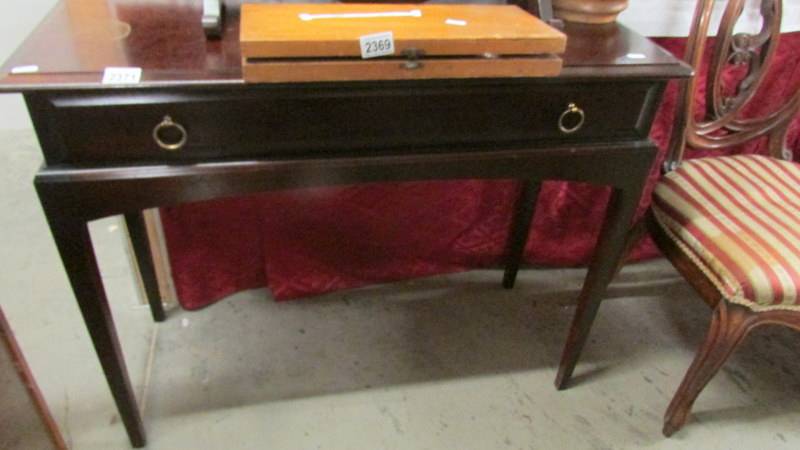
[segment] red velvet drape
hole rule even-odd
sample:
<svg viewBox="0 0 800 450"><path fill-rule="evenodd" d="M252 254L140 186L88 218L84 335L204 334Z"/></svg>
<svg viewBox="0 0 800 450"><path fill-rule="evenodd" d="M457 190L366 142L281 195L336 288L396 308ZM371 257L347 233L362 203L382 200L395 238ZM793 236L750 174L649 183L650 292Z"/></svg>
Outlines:
<svg viewBox="0 0 800 450"><path fill-rule="evenodd" d="M436 182L389 183L278 192L164 208L162 214L175 284L183 308L196 310L238 290L268 286L277 299L289 299L371 284L501 264L518 183L511 181L456 181ZM592 252L610 191L606 188L567 182L544 182L524 258L529 263L541 265L580 265L586 263ZM800 81L800 33L789 33L781 41L776 62L764 89L751 108L754 114L767 109ZM663 152L670 132L675 106L675 86L669 86L651 134ZM661 38L656 41L676 55L682 55L685 39ZM795 120L789 135L789 148L800 156L800 120ZM633 257L639 259L658 255L649 239L635 249ZM658 175L655 166L642 203L642 211L649 201L650 191ZM759 144L737 151L764 152L763 145Z"/></svg>

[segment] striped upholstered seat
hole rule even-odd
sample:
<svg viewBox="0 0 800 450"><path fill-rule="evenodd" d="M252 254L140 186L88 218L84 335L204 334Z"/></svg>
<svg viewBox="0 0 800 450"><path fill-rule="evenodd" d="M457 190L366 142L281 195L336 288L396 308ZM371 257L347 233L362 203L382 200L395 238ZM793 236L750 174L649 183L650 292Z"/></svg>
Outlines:
<svg viewBox="0 0 800 450"><path fill-rule="evenodd" d="M684 161L680 167L666 175L654 190L653 212L656 219L675 242L706 274L730 302L741 304L755 310L785 309L800 310L800 165L763 156L744 155L740 156L705 158Z"/></svg>

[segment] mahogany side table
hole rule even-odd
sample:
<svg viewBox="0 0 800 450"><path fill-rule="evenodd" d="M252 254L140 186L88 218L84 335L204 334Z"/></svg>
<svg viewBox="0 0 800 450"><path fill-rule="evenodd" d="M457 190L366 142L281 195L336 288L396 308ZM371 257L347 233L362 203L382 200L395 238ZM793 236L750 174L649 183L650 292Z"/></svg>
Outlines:
<svg viewBox="0 0 800 450"><path fill-rule="evenodd" d="M596 251L581 294L590 310L572 328L573 352L563 355L561 373L570 374L606 287L617 267L626 234L657 150L647 135L667 80L687 78L692 70L653 43L620 25L598 26L567 25L568 45L563 73L553 78L357 82L247 85L242 81L238 43L238 8L235 1L227 2L227 17L221 39L208 42L199 24L203 6L168 0L137 2L122 0L62 0L0 70L0 92L23 92L46 161L35 178L36 189L89 332L132 445L145 446L145 432L120 348L88 233L87 221L121 213L126 217L155 320L164 319L140 213L146 208L280 189L367 182L454 179L516 179L524 182L511 234L504 286L513 285L541 180L572 180L612 186L613 192ZM120 87L101 83L104 67L142 67L141 82ZM13 74L12 68L32 65L38 69Z"/></svg>

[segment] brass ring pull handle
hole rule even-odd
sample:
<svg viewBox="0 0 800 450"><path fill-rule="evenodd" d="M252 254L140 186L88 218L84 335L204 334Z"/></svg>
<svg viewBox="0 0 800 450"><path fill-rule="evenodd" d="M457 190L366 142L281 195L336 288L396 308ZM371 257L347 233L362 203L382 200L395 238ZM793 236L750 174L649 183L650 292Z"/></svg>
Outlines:
<svg viewBox="0 0 800 450"><path fill-rule="evenodd" d="M159 147L164 150L171 151L176 151L182 148L186 144L188 137L186 129L178 123L173 121L171 117L167 115L153 130L153 138ZM162 136L162 132L165 132L169 130L177 131L177 140L173 142L166 142Z"/></svg>
<svg viewBox="0 0 800 450"><path fill-rule="evenodd" d="M566 134L571 134L576 132L581 129L585 121L585 115L584 111L573 103L570 103L565 111L559 116L558 124L560 131ZM570 118L570 122L574 121L574 124L566 125L565 121Z"/></svg>

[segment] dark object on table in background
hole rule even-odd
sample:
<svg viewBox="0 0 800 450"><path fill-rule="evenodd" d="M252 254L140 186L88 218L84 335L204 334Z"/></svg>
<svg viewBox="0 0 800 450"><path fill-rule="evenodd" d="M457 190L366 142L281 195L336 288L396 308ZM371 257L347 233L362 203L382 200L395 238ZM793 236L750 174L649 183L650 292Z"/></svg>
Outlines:
<svg viewBox="0 0 800 450"><path fill-rule="evenodd" d="M220 0L203 0L203 13L201 23L205 33L208 38L217 38L221 37L223 27L224 13L224 3Z"/></svg>

